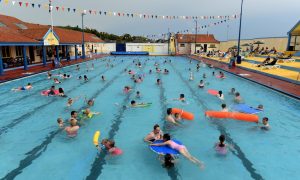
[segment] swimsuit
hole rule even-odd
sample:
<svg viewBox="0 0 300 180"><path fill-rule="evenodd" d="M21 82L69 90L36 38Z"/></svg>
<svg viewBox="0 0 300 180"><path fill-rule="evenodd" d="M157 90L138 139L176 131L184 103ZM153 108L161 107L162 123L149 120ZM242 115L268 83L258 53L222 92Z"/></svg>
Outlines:
<svg viewBox="0 0 300 180"><path fill-rule="evenodd" d="M178 151L179 151L187 148L183 145L180 145L171 140L169 146L173 149L177 150Z"/></svg>

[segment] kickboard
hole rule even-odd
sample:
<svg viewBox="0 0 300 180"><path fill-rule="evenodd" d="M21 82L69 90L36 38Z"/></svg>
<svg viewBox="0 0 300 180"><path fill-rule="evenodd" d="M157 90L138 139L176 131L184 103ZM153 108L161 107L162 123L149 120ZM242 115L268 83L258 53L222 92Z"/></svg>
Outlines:
<svg viewBox="0 0 300 180"><path fill-rule="evenodd" d="M256 109L245 104L235 104L237 105L233 105L232 108L235 112L236 111L244 113L252 114L256 114L261 112L261 110Z"/></svg>

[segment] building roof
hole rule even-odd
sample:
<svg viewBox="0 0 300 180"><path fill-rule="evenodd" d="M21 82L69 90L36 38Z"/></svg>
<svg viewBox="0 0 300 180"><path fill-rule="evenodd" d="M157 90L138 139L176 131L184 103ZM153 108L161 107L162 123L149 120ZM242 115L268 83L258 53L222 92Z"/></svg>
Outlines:
<svg viewBox="0 0 300 180"><path fill-rule="evenodd" d="M50 27L51 26L30 23L24 22L14 17L6 16L4 15L0 15L0 42L31 43L41 43L45 34L46 34ZM82 44L82 32L56 27L53 27L54 31L58 36L60 40L60 44ZM93 34L89 33L85 33L85 42L99 43L104 41L99 38Z"/></svg>
<svg viewBox="0 0 300 180"><path fill-rule="evenodd" d="M288 33L288 34L295 35L300 35L300 19L294 26Z"/></svg>
<svg viewBox="0 0 300 180"><path fill-rule="evenodd" d="M197 43L221 43L217 40L216 40L213 34L196 34L198 35L194 34L177 34L176 36L178 44L179 43L195 43L195 38Z"/></svg>

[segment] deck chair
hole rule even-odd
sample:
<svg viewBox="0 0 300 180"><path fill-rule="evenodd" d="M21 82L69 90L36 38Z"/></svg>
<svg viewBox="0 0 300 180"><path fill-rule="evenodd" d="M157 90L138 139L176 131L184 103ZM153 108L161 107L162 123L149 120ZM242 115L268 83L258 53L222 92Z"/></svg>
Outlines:
<svg viewBox="0 0 300 180"><path fill-rule="evenodd" d="M281 66L276 64L278 60L277 58L273 58L275 59L271 62L262 66L261 67L262 70L267 69L276 69L281 68L279 67Z"/></svg>

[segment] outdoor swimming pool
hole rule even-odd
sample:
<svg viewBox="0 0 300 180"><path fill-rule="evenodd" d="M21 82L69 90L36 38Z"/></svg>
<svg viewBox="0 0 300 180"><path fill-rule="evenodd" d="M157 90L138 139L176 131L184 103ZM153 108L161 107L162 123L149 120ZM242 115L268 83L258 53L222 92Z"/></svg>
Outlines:
<svg viewBox="0 0 300 180"><path fill-rule="evenodd" d="M95 69L87 72L85 63L80 64L80 71L75 71L75 66L66 67L61 70L54 70L53 75L59 71L74 76L55 87L63 87L68 97L85 96L95 99L95 104L91 109L102 113L86 122L80 129L77 138L68 138L65 132L59 130L56 120L59 116L67 120L70 116L70 111L81 109L85 104L82 98L75 102L71 108L66 108L67 98L41 96L40 92L52 86L54 81L46 79L46 73L18 80L0 85L0 111L1 115L0 122L0 178L7 179L137 179L273 179L296 179L300 177L298 167L300 148L300 105L299 101L259 85L227 73L225 73L226 79L222 80L212 76L212 71L219 72L219 70L201 66L200 71L196 71L197 60L190 64L188 59L183 57L173 57L121 56L119 57L107 57L97 60L88 62L89 68L94 63ZM265 111L259 114L260 119L265 116L270 119L271 131L265 131L255 128L256 124L243 121L210 119L204 116L205 110L221 110L221 101L217 98L208 94L206 90L211 89L223 90L225 97L225 101L228 106L233 104L233 96L228 94L232 86L239 92L247 104L255 107L259 104L264 104ZM189 150L191 154L205 162L205 168L202 172L199 168L181 156L174 169L168 170L162 167L155 153L150 150L143 139L152 129L157 122L163 131L169 133L176 139L180 140ZM99 157L92 141L93 136L96 130L101 130L101 138L110 138L116 140L116 146L122 149L124 153L118 157L106 157L101 153ZM195 121L183 121L183 127L167 127L164 119L167 107L178 107L195 114ZM142 98L135 101L140 102L153 102L152 106L145 108L130 108L124 109L122 105L129 105L130 101L135 98L135 92L128 95L123 94L122 89L126 84L141 92ZM224 134L228 142L235 147L235 151L229 151L226 156L218 156L213 147L218 140L219 134ZM144 83L134 85L128 74L124 72L125 68L133 70L141 74L145 73ZM33 90L22 92L13 92L9 89L27 84L30 81L34 86ZM169 75L155 73L155 62L160 63L160 68L170 70ZM210 84L200 90L197 86L204 72L207 76L205 80ZM188 102L184 104L171 100L179 97L179 93L184 93ZM89 77L89 81L85 83L76 79L80 75L85 74ZM145 64L140 70L134 65L133 60L139 60ZM195 80L189 81L189 67L194 72ZM155 84L157 77L163 81L161 87ZM107 81L101 82L101 75L105 75ZM109 60L113 67L105 67ZM170 60L173 62L164 64L164 60ZM154 73L148 74L150 68Z"/></svg>

